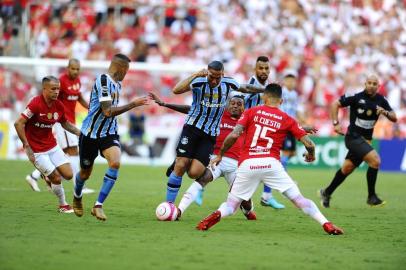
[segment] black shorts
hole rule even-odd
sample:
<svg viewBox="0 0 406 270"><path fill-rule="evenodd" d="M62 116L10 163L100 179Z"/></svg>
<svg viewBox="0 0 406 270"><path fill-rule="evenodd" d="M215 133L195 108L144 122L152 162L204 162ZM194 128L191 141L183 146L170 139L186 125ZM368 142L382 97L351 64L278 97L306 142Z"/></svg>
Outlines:
<svg viewBox="0 0 406 270"><path fill-rule="evenodd" d="M87 169L93 166L95 160L99 153L102 157L102 151L109 148L113 146L117 146L121 148L119 139L119 135L111 135L104 137L96 139L91 138L80 133L79 140L79 147L80 165L82 169Z"/></svg>
<svg viewBox="0 0 406 270"><path fill-rule="evenodd" d="M288 151L292 151L292 152L296 151L296 138L289 132L288 132L285 139L283 143L282 150Z"/></svg>
<svg viewBox="0 0 406 270"><path fill-rule="evenodd" d="M215 143L216 137L208 135L201 130L193 126L189 125L184 125L176 151L177 157L186 157L192 159L196 159L200 161L204 166L208 166L210 159L210 155L212 154Z"/></svg>
<svg viewBox="0 0 406 270"><path fill-rule="evenodd" d="M363 162L363 158L370 152L375 149L362 137L360 136L345 135L345 144L348 150L349 150L345 158L351 160L353 164L357 167Z"/></svg>

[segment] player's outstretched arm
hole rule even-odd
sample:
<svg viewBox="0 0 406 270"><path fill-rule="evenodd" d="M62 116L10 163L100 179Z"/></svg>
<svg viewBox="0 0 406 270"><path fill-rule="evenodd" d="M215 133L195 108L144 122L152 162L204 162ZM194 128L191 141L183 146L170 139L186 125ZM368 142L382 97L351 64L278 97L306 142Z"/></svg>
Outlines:
<svg viewBox="0 0 406 270"><path fill-rule="evenodd" d="M333 123L335 132L341 135L344 135L343 130L342 132L341 126L339 123L338 118L338 114L339 108L341 108L342 107L340 101L336 100L332 105L331 110L331 116Z"/></svg>
<svg viewBox="0 0 406 270"><path fill-rule="evenodd" d="M191 107L192 106L187 105L169 104L166 103L161 100L155 93L151 92L148 94L151 99L155 101L155 103L159 105L159 106L166 107L175 111L186 114L188 113Z"/></svg>
<svg viewBox="0 0 406 270"><path fill-rule="evenodd" d="M262 93L264 92L264 88L255 86L250 84L241 84L237 91L244 93Z"/></svg>
<svg viewBox="0 0 406 270"><path fill-rule="evenodd" d="M149 104L148 102L149 100L147 96L142 96L144 97L139 97L135 98L129 103L125 105L117 107L112 107L112 103L111 100L103 101L100 103L101 105L102 112L105 117L111 117L119 115L132 109L136 107Z"/></svg>
<svg viewBox="0 0 406 270"><path fill-rule="evenodd" d="M83 107L87 109L89 108L89 104L88 103L84 98L82 94L83 93L80 93L78 101Z"/></svg>
<svg viewBox="0 0 406 270"><path fill-rule="evenodd" d="M32 150L28 143L25 132L25 126L27 122L27 119L21 116L15 121L14 125L17 133L17 134L21 141L23 145L23 147L30 161L33 163L35 162L35 158Z"/></svg>
<svg viewBox="0 0 406 270"><path fill-rule="evenodd" d="M176 84L172 91L175 94L181 94L190 91L190 85L193 80L198 77L203 77L207 76L208 72L206 69L204 69L192 74L192 75L185 79L181 81Z"/></svg>
<svg viewBox="0 0 406 270"><path fill-rule="evenodd" d="M382 114L383 115L389 119L389 120L393 122L397 122L397 117L395 112L394 111L390 111L386 110L383 108L379 106L377 106L377 114L380 115Z"/></svg>
<svg viewBox="0 0 406 270"><path fill-rule="evenodd" d="M244 130L244 126L237 124L232 132L227 136L222 145L220 149L219 153L216 158L211 161L210 164L211 166L216 165L218 165L221 161L224 154L226 152L233 146L243 132Z"/></svg>
<svg viewBox="0 0 406 270"><path fill-rule="evenodd" d="M64 129L78 136L80 136L80 130L74 125L68 121L64 121L66 122L62 122L61 125Z"/></svg>
<svg viewBox="0 0 406 270"><path fill-rule="evenodd" d="M308 152L303 155L305 157L305 161L308 162L313 162L315 159L315 146L314 142L310 139L308 135L306 135L300 138L300 142L302 142Z"/></svg>

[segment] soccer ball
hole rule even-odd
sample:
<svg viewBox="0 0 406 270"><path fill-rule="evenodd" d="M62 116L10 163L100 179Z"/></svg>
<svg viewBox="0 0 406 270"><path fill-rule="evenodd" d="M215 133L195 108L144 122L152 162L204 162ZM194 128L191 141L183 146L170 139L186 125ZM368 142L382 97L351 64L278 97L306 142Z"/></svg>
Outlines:
<svg viewBox="0 0 406 270"><path fill-rule="evenodd" d="M160 204L159 204L157 208L156 209L156 216L158 220L165 221L173 221L177 218L178 212L178 208L171 202L164 202Z"/></svg>

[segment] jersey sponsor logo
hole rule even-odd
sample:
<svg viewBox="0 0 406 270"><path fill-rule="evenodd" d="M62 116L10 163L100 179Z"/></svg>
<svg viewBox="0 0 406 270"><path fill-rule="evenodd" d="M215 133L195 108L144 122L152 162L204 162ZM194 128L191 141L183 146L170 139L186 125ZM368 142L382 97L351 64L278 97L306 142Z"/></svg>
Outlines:
<svg viewBox="0 0 406 270"><path fill-rule="evenodd" d="M77 83L75 84L74 84L68 87L68 90L72 90L77 91L80 89L80 85L81 84Z"/></svg>
<svg viewBox="0 0 406 270"><path fill-rule="evenodd" d="M269 154L270 152L270 148L262 147L258 146L254 148L249 148L249 155L260 155Z"/></svg>
<svg viewBox="0 0 406 270"><path fill-rule="evenodd" d="M252 170L265 169L272 168L272 165L270 164L266 165L250 165L250 170Z"/></svg>
<svg viewBox="0 0 406 270"><path fill-rule="evenodd" d="M54 124L47 124L37 122L33 125L36 127L41 128L52 128Z"/></svg>
<svg viewBox="0 0 406 270"><path fill-rule="evenodd" d="M208 101L204 102L206 101L202 101L199 103L203 106L211 108L217 108L224 107L225 105L225 103L211 103Z"/></svg>
<svg viewBox="0 0 406 270"><path fill-rule="evenodd" d="M67 98L67 100L75 101L78 100L79 97L76 95L68 95Z"/></svg>
<svg viewBox="0 0 406 270"><path fill-rule="evenodd" d="M366 129L373 129L376 122L376 120L365 120L358 118L356 118L355 123L356 126Z"/></svg>
<svg viewBox="0 0 406 270"><path fill-rule="evenodd" d="M179 148L178 151L181 153L185 153L187 151Z"/></svg>
<svg viewBox="0 0 406 270"><path fill-rule="evenodd" d="M189 141L188 137L185 136L181 138L181 144L185 145L188 144L188 140Z"/></svg>
<svg viewBox="0 0 406 270"><path fill-rule="evenodd" d="M220 128L229 129L234 129L235 125L230 125L227 123L222 123L224 124L220 124Z"/></svg>
<svg viewBox="0 0 406 270"><path fill-rule="evenodd" d="M269 113L265 111L259 110L258 109L257 114L259 114L270 117L275 118L279 120L282 120L282 116L274 114L275 113Z"/></svg>

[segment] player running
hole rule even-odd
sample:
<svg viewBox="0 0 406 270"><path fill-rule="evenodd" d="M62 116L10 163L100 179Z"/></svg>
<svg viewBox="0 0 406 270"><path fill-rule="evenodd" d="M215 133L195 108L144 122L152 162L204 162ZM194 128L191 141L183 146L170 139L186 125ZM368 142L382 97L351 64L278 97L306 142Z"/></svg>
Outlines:
<svg viewBox="0 0 406 270"><path fill-rule="evenodd" d="M101 156L106 158L109 167L104 175L103 182L98 198L91 211L91 214L100 220L105 221L107 218L102 207L105 200L116 182L120 165L120 161L121 151L119 137L117 130L118 126L116 116L128 111L138 106L146 105L148 101L147 97L134 98L131 102L123 106L118 106L121 89L121 82L124 78L129 68L130 59L126 56L122 54L116 54L113 58L111 62L107 73L97 76L91 93L89 111L83 122L79 139L80 171L76 175L76 182L74 188L73 207L75 214L79 217L83 216L82 189L85 182L91 175L94 161L100 152Z"/></svg>
<svg viewBox="0 0 406 270"><path fill-rule="evenodd" d="M324 230L330 234L342 234L343 230L337 227L327 220L314 203L313 201L303 197L294 181L288 175L279 161L280 157L280 150L287 133L290 132L306 146L307 153L304 155L307 162L311 162L315 160L315 145L309 138L304 130L299 126L295 120L279 109L281 102L282 90L280 85L272 83L265 88L264 97L265 105L255 107L244 112L233 132L228 135L224 142L216 159L212 160L210 164L218 164L222 159L225 153L237 140L241 136L245 136L243 148L239 160L239 166L235 180L228 195L227 201L222 204L219 209L201 221L197 226L197 230L207 230L219 222L222 217L232 215L236 210L243 200L251 198L261 181L279 191L305 213L310 216L322 225Z"/></svg>
<svg viewBox="0 0 406 270"><path fill-rule="evenodd" d="M51 76L43 77L42 84L42 94L32 98L25 110L15 122L15 128L29 159L40 172L50 180L52 192L58 197L59 203L59 212L64 213L72 213L73 211L70 205L66 202L64 189L61 182L62 177L67 180L71 179L73 175L71 166L66 156L59 145L57 145L55 138L52 133L52 128L54 124L59 122L64 129L78 136L81 132L71 123L67 119L63 104L57 99L60 89L60 81L55 77Z"/></svg>
<svg viewBox="0 0 406 270"><path fill-rule="evenodd" d="M60 85L60 90L58 98L63 104L65 108L65 114L68 121L73 124L76 124L75 111L77 101L78 102L87 109L88 108L88 104L80 91L81 87L81 84L79 76L80 70L80 62L76 59L70 59L67 68L66 72L59 77ZM78 136L67 131L61 127L59 123L55 123L53 130L56 136L57 143L68 156L74 176L79 170ZM40 176L40 172L36 169L31 174L26 176L27 181L33 190L39 192L40 190L37 181ZM82 192L86 194L94 192L94 190L84 187ZM73 178L73 183L74 185L75 178Z"/></svg>

